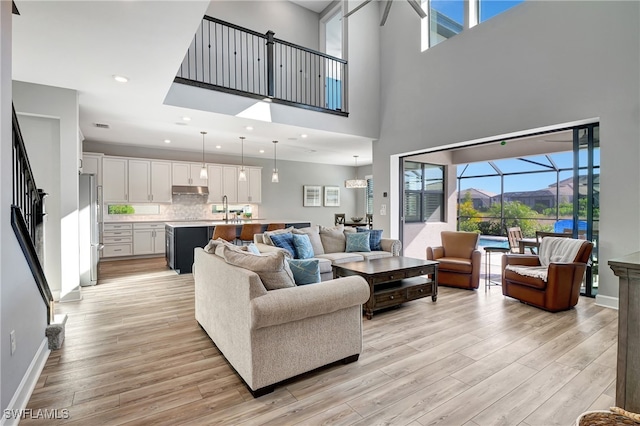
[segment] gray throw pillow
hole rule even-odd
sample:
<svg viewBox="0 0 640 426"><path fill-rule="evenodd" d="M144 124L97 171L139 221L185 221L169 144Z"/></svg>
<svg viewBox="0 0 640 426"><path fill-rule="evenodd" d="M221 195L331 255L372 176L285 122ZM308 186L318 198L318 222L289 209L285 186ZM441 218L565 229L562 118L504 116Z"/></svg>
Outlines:
<svg viewBox="0 0 640 426"><path fill-rule="evenodd" d="M271 231L268 231L263 234L263 243L269 245L274 245L270 237L271 235L276 234L286 233L290 233L296 228L292 227L289 227L289 228Z"/></svg>
<svg viewBox="0 0 640 426"><path fill-rule="evenodd" d="M264 286L268 290L274 290L296 286L293 276L285 256L282 251L271 252L258 255L252 253L236 251L224 245L224 258L227 263L236 266L255 272L260 278Z"/></svg>
<svg viewBox="0 0 640 426"><path fill-rule="evenodd" d="M319 231L319 227L317 226L308 227L295 229L293 231L294 234L305 234L309 236L310 241L313 248L314 255L326 254L325 253L320 236Z"/></svg>
<svg viewBox="0 0 640 426"><path fill-rule="evenodd" d="M329 228L321 226L319 231L321 240L324 250L324 254L331 253L345 252L346 246L346 238L344 232L344 225L338 225L333 227Z"/></svg>
<svg viewBox="0 0 640 426"><path fill-rule="evenodd" d="M220 238L214 241L210 241L210 244L213 243L215 247L215 254L220 257L224 257L224 248L227 247L232 250L239 251L246 251L248 246L238 246Z"/></svg>

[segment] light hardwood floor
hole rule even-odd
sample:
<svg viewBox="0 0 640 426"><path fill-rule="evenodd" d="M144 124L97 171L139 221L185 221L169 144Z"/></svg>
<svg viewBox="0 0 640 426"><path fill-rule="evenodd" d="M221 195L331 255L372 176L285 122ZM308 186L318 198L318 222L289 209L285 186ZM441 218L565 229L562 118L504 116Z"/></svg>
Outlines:
<svg viewBox="0 0 640 426"><path fill-rule="evenodd" d="M58 310L69 314L63 349L52 352L27 407L33 409L68 409L70 418L59 424L98 425L122 424L133 425L293 424L370 425L377 424L412 425L572 425L580 413L592 409L604 409L614 405L617 326L617 311L595 306L593 299L582 298L575 309L554 315L502 296L500 287L492 287L489 292L441 288L437 303L428 298L407 303L398 309L377 313L371 321L364 319L364 350L358 362L324 368L279 385L273 393L254 400L194 318L193 276L177 275L165 267L163 258L101 263L99 285L83 289L83 301L58 305ZM46 424L41 420L24 419L21 424Z"/></svg>

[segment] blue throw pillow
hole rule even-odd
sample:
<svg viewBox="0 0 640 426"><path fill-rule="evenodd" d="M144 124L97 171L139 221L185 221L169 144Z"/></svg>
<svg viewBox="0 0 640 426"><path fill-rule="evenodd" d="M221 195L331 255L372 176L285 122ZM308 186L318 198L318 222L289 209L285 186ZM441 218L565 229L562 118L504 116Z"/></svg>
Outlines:
<svg viewBox="0 0 640 426"><path fill-rule="evenodd" d="M288 259L289 265L294 278L296 285L303 285L317 283L321 282L319 263L319 259Z"/></svg>
<svg viewBox="0 0 640 426"><path fill-rule="evenodd" d="M346 252L370 252L370 241L369 232L359 232L355 233L346 233Z"/></svg>
<svg viewBox="0 0 640 426"><path fill-rule="evenodd" d="M260 255L261 254L258 248L255 244L256 243L251 243L247 246L247 250L252 253L258 255Z"/></svg>
<svg viewBox="0 0 640 426"><path fill-rule="evenodd" d="M291 254L291 258L295 258L296 254L295 247L293 243L293 233L283 233L281 234L274 234L270 236L274 246L282 248L287 250Z"/></svg>
<svg viewBox="0 0 640 426"><path fill-rule="evenodd" d="M383 230L370 230L362 228L357 228L357 232L369 232L370 238L369 244L371 251L378 251L382 250L380 243L381 243L382 236Z"/></svg>
<svg viewBox="0 0 640 426"><path fill-rule="evenodd" d="M309 236L305 234L293 234L293 242L297 256L295 257L298 259L308 259L314 257L314 252Z"/></svg>

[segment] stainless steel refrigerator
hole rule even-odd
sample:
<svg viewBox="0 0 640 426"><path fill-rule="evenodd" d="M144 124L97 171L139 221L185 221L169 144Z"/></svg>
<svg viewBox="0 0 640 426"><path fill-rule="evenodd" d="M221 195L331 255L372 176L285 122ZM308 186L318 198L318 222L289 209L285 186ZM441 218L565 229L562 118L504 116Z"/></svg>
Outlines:
<svg viewBox="0 0 640 426"><path fill-rule="evenodd" d="M97 187L95 175L89 174L81 174L79 177L79 230L80 286L87 286L95 285L97 282L97 269L99 257L99 252L102 248L100 241L99 227L101 222L101 209L99 193L101 188Z"/></svg>

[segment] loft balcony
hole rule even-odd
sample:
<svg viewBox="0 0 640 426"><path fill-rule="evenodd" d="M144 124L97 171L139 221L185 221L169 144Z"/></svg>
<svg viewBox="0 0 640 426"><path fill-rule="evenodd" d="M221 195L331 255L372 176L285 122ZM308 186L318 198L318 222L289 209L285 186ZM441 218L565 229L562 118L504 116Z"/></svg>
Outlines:
<svg viewBox="0 0 640 426"><path fill-rule="evenodd" d="M263 34L207 16L204 16L181 65L174 82L233 94L341 116L348 116L347 61L275 38L272 31Z"/></svg>

